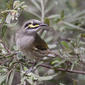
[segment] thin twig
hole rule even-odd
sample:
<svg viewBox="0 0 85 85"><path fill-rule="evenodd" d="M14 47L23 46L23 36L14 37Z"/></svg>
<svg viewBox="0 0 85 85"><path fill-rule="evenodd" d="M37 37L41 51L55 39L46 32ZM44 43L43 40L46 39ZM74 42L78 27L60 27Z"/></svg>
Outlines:
<svg viewBox="0 0 85 85"><path fill-rule="evenodd" d="M44 64L41 64L37 66L40 67L38 66L44 67L49 69L53 69L57 71L66 72L79 74L84 74L85 76L85 72L83 71L72 70L68 69L60 68L56 68L52 66ZM32 62L27 62L30 64L35 64Z"/></svg>
<svg viewBox="0 0 85 85"><path fill-rule="evenodd" d="M5 44L6 43L1 42L3 46L8 53L9 54L11 54L11 52L7 47Z"/></svg>
<svg viewBox="0 0 85 85"><path fill-rule="evenodd" d="M41 21L44 22L45 13L43 12L45 12L44 9L44 2L45 1L41 0L41 12L42 18L41 16Z"/></svg>
<svg viewBox="0 0 85 85"><path fill-rule="evenodd" d="M83 71L72 70L60 68L55 68L51 66L42 64L40 65L38 65L49 69L54 69L58 71L67 72L71 73L84 74L85 76L85 72Z"/></svg>

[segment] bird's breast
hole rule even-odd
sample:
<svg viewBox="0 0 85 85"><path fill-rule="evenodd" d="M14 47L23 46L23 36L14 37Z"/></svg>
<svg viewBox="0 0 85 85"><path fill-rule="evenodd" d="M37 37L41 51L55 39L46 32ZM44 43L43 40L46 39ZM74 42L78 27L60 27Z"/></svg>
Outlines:
<svg viewBox="0 0 85 85"><path fill-rule="evenodd" d="M17 47L22 50L27 50L32 48L33 46L34 41L34 37L32 36L23 36L18 38L17 37L16 43Z"/></svg>

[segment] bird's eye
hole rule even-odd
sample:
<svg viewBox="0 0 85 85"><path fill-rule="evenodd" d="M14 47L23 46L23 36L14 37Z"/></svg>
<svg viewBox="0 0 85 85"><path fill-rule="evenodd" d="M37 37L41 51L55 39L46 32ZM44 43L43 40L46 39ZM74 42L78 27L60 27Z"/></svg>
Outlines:
<svg viewBox="0 0 85 85"><path fill-rule="evenodd" d="M38 27L40 26L36 23L31 24L33 23L29 24L28 27L29 28L34 29Z"/></svg>
<svg viewBox="0 0 85 85"><path fill-rule="evenodd" d="M26 28L29 24L26 24L24 27Z"/></svg>
<svg viewBox="0 0 85 85"><path fill-rule="evenodd" d="M25 26L25 28L29 26L31 23L26 23L28 24L25 24L24 28Z"/></svg>
<svg viewBox="0 0 85 85"><path fill-rule="evenodd" d="M33 23L28 23L28 25L32 24Z"/></svg>
<svg viewBox="0 0 85 85"><path fill-rule="evenodd" d="M33 23L33 25L39 25L37 23Z"/></svg>

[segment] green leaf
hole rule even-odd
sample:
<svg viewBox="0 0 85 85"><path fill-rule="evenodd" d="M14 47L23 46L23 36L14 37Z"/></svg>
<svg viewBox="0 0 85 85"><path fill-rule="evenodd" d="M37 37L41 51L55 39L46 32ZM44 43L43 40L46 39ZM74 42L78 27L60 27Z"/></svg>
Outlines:
<svg viewBox="0 0 85 85"><path fill-rule="evenodd" d="M13 71L8 74L6 81L7 85L12 85L13 77L14 79L15 70L15 68Z"/></svg>
<svg viewBox="0 0 85 85"><path fill-rule="evenodd" d="M61 41L61 43L64 47L68 49L69 47L68 43L64 41Z"/></svg>
<svg viewBox="0 0 85 85"><path fill-rule="evenodd" d="M33 73L29 73L28 76L29 78L30 76L29 80L31 80L31 84L33 80L43 81L48 80L50 80L54 78L57 74L50 75L46 76L40 76Z"/></svg>
<svg viewBox="0 0 85 85"><path fill-rule="evenodd" d="M58 59L54 60L51 64L55 66L53 67L61 67L65 62L65 60L60 60L62 59L56 60Z"/></svg>
<svg viewBox="0 0 85 85"><path fill-rule="evenodd" d="M57 74L53 74L55 75L46 76L40 77L37 79L40 81L45 81L43 80L47 81L45 80L50 80L54 78Z"/></svg>
<svg viewBox="0 0 85 85"><path fill-rule="evenodd" d="M51 36L47 38L46 41L47 43L52 41L53 40L53 36Z"/></svg>
<svg viewBox="0 0 85 85"><path fill-rule="evenodd" d="M59 59L55 59L54 62L53 60L51 64L59 63L61 60Z"/></svg>
<svg viewBox="0 0 85 85"><path fill-rule="evenodd" d="M51 49L58 47L55 45L57 44L50 44L47 46Z"/></svg>
<svg viewBox="0 0 85 85"><path fill-rule="evenodd" d="M64 9L61 13L61 19L65 18L64 17Z"/></svg>
<svg viewBox="0 0 85 85"><path fill-rule="evenodd" d="M7 4L7 8L10 9L14 8L13 7L13 0L9 0Z"/></svg>
<svg viewBox="0 0 85 85"><path fill-rule="evenodd" d="M45 18L44 21L46 24L50 25L50 20L47 18Z"/></svg>
<svg viewBox="0 0 85 85"><path fill-rule="evenodd" d="M81 36L83 38L85 38L85 33L82 33Z"/></svg>
<svg viewBox="0 0 85 85"><path fill-rule="evenodd" d="M0 85L1 85L1 83L5 81L7 75L0 75Z"/></svg>
<svg viewBox="0 0 85 85"><path fill-rule="evenodd" d="M7 26L5 25L3 25L2 30L1 36L4 37L7 29Z"/></svg>
<svg viewBox="0 0 85 85"><path fill-rule="evenodd" d="M61 83L58 85L66 85L62 83Z"/></svg>
<svg viewBox="0 0 85 85"><path fill-rule="evenodd" d="M62 19L58 18L54 21L57 23L61 21L61 20Z"/></svg>
<svg viewBox="0 0 85 85"><path fill-rule="evenodd" d="M10 75L9 82L9 84L7 85L12 85L13 77L14 79L15 70L13 70Z"/></svg>

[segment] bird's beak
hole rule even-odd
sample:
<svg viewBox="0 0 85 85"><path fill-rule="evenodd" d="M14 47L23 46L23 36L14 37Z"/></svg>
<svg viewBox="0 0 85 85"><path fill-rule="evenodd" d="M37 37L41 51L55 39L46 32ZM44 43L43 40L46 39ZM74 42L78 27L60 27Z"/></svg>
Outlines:
<svg viewBox="0 0 85 85"><path fill-rule="evenodd" d="M39 25L42 27L47 26L49 25L43 23Z"/></svg>
<svg viewBox="0 0 85 85"><path fill-rule="evenodd" d="M42 23L41 25L40 23L40 28L42 28L44 30L48 30L49 26L46 24Z"/></svg>

